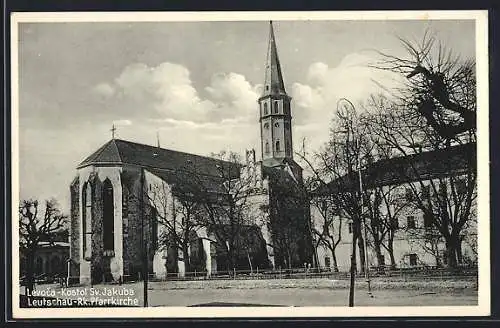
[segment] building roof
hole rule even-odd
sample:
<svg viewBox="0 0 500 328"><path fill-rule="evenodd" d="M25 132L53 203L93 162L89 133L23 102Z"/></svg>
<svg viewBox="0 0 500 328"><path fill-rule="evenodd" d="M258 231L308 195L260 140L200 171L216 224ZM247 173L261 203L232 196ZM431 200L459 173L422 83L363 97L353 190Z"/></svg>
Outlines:
<svg viewBox="0 0 500 328"><path fill-rule="evenodd" d="M268 48L266 61L265 74L264 88L262 96L275 95L286 95L286 93L281 70L277 49L272 22L270 22L270 31Z"/></svg>
<svg viewBox="0 0 500 328"><path fill-rule="evenodd" d="M470 168L475 169L476 165L476 143L470 143L438 150L381 160L372 164L362 171L362 181L365 188L371 188L383 186L403 184L404 183L422 180L427 180L449 176L454 176L463 174ZM357 171L350 175L346 175L332 181L326 186L319 187L316 191L317 194L330 193L337 189L340 191L359 190L359 179Z"/></svg>
<svg viewBox="0 0 500 328"><path fill-rule="evenodd" d="M105 144L78 165L77 169L92 165L98 165L105 166L129 164L150 169L154 169L176 171L181 169L187 171L196 172L202 175L219 176L222 168L223 172L228 172L234 177L239 175L239 164L183 152L171 150L143 144L117 139L112 139Z"/></svg>

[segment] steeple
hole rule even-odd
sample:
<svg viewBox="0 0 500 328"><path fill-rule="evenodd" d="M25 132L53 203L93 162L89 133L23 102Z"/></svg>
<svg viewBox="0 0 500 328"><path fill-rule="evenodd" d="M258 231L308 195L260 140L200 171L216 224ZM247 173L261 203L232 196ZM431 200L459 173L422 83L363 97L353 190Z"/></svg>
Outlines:
<svg viewBox="0 0 500 328"><path fill-rule="evenodd" d="M293 159L291 119L291 98L286 94L280 65L272 22L270 22L269 42L268 47L265 71L265 79L263 93L258 100L260 116L261 144L261 153L263 161L278 162L286 158Z"/></svg>
<svg viewBox="0 0 500 328"><path fill-rule="evenodd" d="M265 76L264 87L262 96L275 95L286 95L280 64L277 49L273 26L272 21L270 21L269 30L269 41L267 53L265 72Z"/></svg>

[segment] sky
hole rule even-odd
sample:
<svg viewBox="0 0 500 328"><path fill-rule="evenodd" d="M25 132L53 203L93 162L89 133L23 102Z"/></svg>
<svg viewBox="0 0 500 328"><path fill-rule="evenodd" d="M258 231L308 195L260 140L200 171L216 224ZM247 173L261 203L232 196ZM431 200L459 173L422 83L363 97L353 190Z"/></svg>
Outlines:
<svg viewBox="0 0 500 328"><path fill-rule="evenodd" d="M20 23L18 35L19 113L19 175L21 199L33 198L41 200L51 197L58 199L64 212L69 210L69 184L77 173L76 166L99 147L111 139L111 126L115 124L117 138L154 145L158 134L162 147L202 155L229 149L243 154L245 149L253 148L260 154L257 99L262 87L270 23L266 21L222 22L116 22L82 23ZM390 87L399 78L385 72L366 66L377 58L374 49L402 56L406 55L397 36L418 41L427 29L462 58L475 58L474 21L436 21L424 20L402 21L273 21L286 90L292 98L292 127L295 151L301 148L303 137L308 151L318 149L328 138L329 128L338 99L347 98L357 105L372 94L381 92L379 82Z"/></svg>

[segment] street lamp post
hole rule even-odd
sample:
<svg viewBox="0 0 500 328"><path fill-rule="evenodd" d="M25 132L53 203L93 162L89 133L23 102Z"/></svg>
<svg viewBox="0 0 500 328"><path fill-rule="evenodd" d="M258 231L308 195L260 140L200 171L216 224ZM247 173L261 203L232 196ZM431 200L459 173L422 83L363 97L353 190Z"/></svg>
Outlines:
<svg viewBox="0 0 500 328"><path fill-rule="evenodd" d="M362 175L361 170L361 136L359 132L358 117L354 106L351 101L345 98L340 98L337 104L339 108L340 102L345 102L343 108L345 111L344 115L350 118L356 127L354 127L351 125L347 128L351 130L357 151L357 167L358 177L360 196L360 209L361 219L360 224L363 224L363 230L364 234L363 241L365 264L365 279L367 283L368 287L368 294L372 297L371 291L371 287L369 271L367 240L366 218L363 212L364 206L364 199L363 194L364 192Z"/></svg>

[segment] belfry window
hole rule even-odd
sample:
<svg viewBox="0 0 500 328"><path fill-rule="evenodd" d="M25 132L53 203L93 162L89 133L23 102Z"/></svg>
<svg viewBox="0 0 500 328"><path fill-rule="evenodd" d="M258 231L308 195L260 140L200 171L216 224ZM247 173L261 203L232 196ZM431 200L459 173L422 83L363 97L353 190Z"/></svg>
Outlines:
<svg viewBox="0 0 500 328"><path fill-rule="evenodd" d="M268 154L269 154L269 142L266 141L265 146L265 153Z"/></svg>
<svg viewBox="0 0 500 328"><path fill-rule="evenodd" d="M263 105L263 109L264 115L268 115L268 105L266 101Z"/></svg>
<svg viewBox="0 0 500 328"><path fill-rule="evenodd" d="M113 192L113 188L111 183L109 179L105 179L103 186L103 245L105 251L114 251L114 215Z"/></svg>
<svg viewBox="0 0 500 328"><path fill-rule="evenodd" d="M278 101L274 101L273 111L276 115L278 113L279 103Z"/></svg>
<svg viewBox="0 0 500 328"><path fill-rule="evenodd" d="M280 152L280 142L278 139L276 142L276 147L275 147L277 152Z"/></svg>
<svg viewBox="0 0 500 328"><path fill-rule="evenodd" d="M88 259L91 258L92 228L92 190L90 183L85 183L82 190L82 201L83 235L83 248L84 258Z"/></svg>

